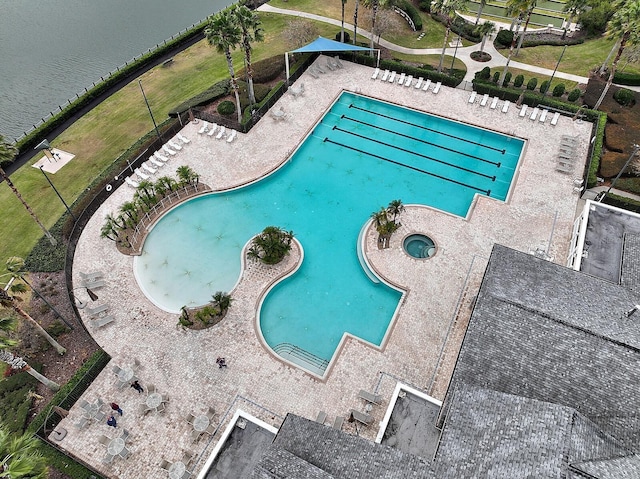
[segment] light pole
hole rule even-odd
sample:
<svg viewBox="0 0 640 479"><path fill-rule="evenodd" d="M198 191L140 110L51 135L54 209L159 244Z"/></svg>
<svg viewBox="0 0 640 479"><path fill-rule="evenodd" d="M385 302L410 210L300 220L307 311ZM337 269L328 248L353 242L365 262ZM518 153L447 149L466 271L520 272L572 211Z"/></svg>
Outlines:
<svg viewBox="0 0 640 479"><path fill-rule="evenodd" d="M454 54L451 65L450 70L450 75L452 75L454 64L457 52L458 46L460 42L460 37L459 34L456 40L456 44L455 47Z"/></svg>
<svg viewBox="0 0 640 479"><path fill-rule="evenodd" d="M70 209L69 207L61 195L45 172L42 165L39 168L42 173L59 198L65 207L67 211L71 216L76 223L77 219Z"/></svg>
<svg viewBox="0 0 640 479"><path fill-rule="evenodd" d="M145 102L147 107L154 126L157 135L160 140L162 140L160 133L159 133L157 125L153 116L152 111L149 104L146 96L142 86L141 80L139 80L139 85Z"/></svg>

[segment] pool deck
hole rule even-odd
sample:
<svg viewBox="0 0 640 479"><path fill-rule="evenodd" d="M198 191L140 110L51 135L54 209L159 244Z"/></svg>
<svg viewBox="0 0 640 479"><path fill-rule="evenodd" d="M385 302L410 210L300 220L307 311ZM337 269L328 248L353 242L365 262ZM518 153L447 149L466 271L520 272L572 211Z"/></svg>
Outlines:
<svg viewBox="0 0 640 479"><path fill-rule="evenodd" d="M526 149L507 203L479 197L468 220L420 206L408 207L401 217L402 226L392 237L390 250L377 250L375 232L369 231L365 250L371 266L389 281L408 291L381 350L349 338L344 341L324 382L285 363L266 350L256 335L255 310L264 287L272 282L273 274L267 267L255 267L241 284L225 320L204 331L184 331L176 327L178 317L154 307L137 286L132 270L133 258L119 254L112 242L99 236L106 213L116 213L122 203L132 199L134 190L126 184L113 193L89 222L79 241L74 260L74 284L80 285L79 271L103 270L108 285L96 290L100 303L107 302L116 321L94 332L95 339L114 359L83 395L88 402L100 396L107 404L115 400L125 412L117 424L131 432L126 444L132 453L126 460L116 457L111 465L100 463L107 449L97 441L100 434L113 435L114 430L105 424L91 424L79 431L73 425L81 415L77 405L61 423L70 433L58 444L110 478L165 478L168 473L159 467L161 459L178 460L184 450L194 450L199 456L196 471L203 465L234 412L240 408L277 427L288 411L313 419L321 409L329 414L328 425L335 416L347 416L350 408L365 410L357 391L364 389L382 395L386 404L372 407L373 426L359 428L359 434L373 439L398 379L442 401L492 245L498 243L527 252L546 247L554 262L565 264L579 197L573 193L572 179L581 176L592 124L561 117L555 127L535 121L518 116L519 110L513 103L507 113L480 104L468 104L469 92L443 87L438 94L370 79L373 69L343 61L345 68L333 72L326 68L326 57L319 58L326 72L314 80L307 72L296 82L305 84L305 94L295 97L288 92L275 104L289 114L285 120L276 120L267 115L247 135L241 134L231 143L196 133L202 124L187 124L181 133L192 140L155 175L175 174L176 167L189 164L213 190L222 190L248 183L275 169L285 161L342 90L357 91L370 96L527 139ZM151 383L172 398L164 414L141 417L136 413L144 398L131 388L118 389L111 365L127 366L136 358L142 363L138 376L142 385ZM189 436L191 428L184 418L190 412L204 412L209 405L216 409L217 433L192 446ZM438 244L438 253L428 261L410 258L401 249L402 238L414 232L426 233ZM580 137L575 173L567 175L555 171L555 157L562 134ZM219 369L215 361L218 356L226 357L228 368ZM343 430L356 434L355 426L345 420ZM296 261L293 254L285 267Z"/></svg>

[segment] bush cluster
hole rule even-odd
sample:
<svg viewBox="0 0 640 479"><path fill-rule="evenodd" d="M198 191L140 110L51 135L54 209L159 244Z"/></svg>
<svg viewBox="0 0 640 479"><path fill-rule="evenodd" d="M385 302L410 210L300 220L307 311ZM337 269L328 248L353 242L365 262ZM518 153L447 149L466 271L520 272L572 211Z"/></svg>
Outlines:
<svg viewBox="0 0 640 479"><path fill-rule="evenodd" d="M425 12L430 13L431 5L431 1L429 0L421 0L418 5L420 10Z"/></svg>
<svg viewBox="0 0 640 479"><path fill-rule="evenodd" d="M511 82L512 74L509 70L505 75L504 82L503 81L503 86L505 86L509 84Z"/></svg>
<svg viewBox="0 0 640 479"><path fill-rule="evenodd" d="M25 429L32 401L28 395L29 391L35 390L37 382L32 376L25 372L16 372L0 382L0 415L3 419L3 424L10 433L22 434ZM31 364L31 366L39 372L42 372L42 366Z"/></svg>
<svg viewBox="0 0 640 479"><path fill-rule="evenodd" d="M495 38L496 48L504 47L504 48L508 47L512 44L514 35L512 31L505 29L498 31L498 33Z"/></svg>
<svg viewBox="0 0 640 479"><path fill-rule="evenodd" d="M347 44L351 43L350 39L350 35L348 31L345 28L344 35L344 43L348 43ZM336 39L334 40L339 42L341 39L341 33L340 31L336 34L335 38ZM282 58L281 55L280 58Z"/></svg>
<svg viewBox="0 0 640 479"><path fill-rule="evenodd" d="M524 75L520 74L516 76L514 80L514 87L519 88L523 85L524 81Z"/></svg>
<svg viewBox="0 0 640 479"><path fill-rule="evenodd" d="M285 69L285 61L283 55L277 55L252 63L253 77L254 83L267 83L277 78ZM237 72L237 78L246 78L246 70L243 68ZM345 30L345 40L348 33Z"/></svg>
<svg viewBox="0 0 640 479"><path fill-rule="evenodd" d="M614 83L622 85L635 86L640 86L640 74L635 73L621 72L616 72L614 75Z"/></svg>
<svg viewBox="0 0 640 479"><path fill-rule="evenodd" d="M421 31L423 28L423 24L422 19L418 11L410 1L405 0L401 0L395 4L396 6L404 11L412 20L417 31Z"/></svg>
<svg viewBox="0 0 640 479"><path fill-rule="evenodd" d="M533 77L527 82L526 89L531 91L535 90L538 81L537 78Z"/></svg>
<svg viewBox="0 0 640 479"><path fill-rule="evenodd" d="M226 100L221 102L220 102L217 108L217 112L222 115L229 115L233 114L236 110L236 106L235 105L232 101Z"/></svg>
<svg viewBox="0 0 640 479"><path fill-rule="evenodd" d="M552 94L555 97L561 97L565 92L565 90L566 88L564 84L560 83L561 84L557 84L554 88Z"/></svg>
<svg viewBox="0 0 640 479"><path fill-rule="evenodd" d="M544 94L545 93L548 91L550 85L550 81L548 80L544 80L541 84L539 90L540 92Z"/></svg>
<svg viewBox="0 0 640 479"><path fill-rule="evenodd" d="M578 88L573 89L568 95L567 100L571 102L574 102L579 99L581 95L581 90Z"/></svg>
<svg viewBox="0 0 640 479"><path fill-rule="evenodd" d="M180 113L187 111L191 108L206 105L228 94L230 89L230 79L225 79L213 85L204 91L194 96L170 110L168 114L172 117L176 117Z"/></svg>
<svg viewBox="0 0 640 479"><path fill-rule="evenodd" d="M635 93L631 90L625 88L621 88L614 93L613 97L616 102L621 105L626 106L633 106L635 103Z"/></svg>

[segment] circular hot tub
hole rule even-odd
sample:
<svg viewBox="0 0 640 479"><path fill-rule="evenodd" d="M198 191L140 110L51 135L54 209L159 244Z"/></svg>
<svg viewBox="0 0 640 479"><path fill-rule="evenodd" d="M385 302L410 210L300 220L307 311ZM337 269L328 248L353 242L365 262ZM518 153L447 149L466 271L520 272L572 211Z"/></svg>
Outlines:
<svg viewBox="0 0 640 479"><path fill-rule="evenodd" d="M422 234L413 234L408 236L404 239L403 246L406 253L415 258L422 259L426 259L432 257L436 252L436 246L433 240L427 236Z"/></svg>

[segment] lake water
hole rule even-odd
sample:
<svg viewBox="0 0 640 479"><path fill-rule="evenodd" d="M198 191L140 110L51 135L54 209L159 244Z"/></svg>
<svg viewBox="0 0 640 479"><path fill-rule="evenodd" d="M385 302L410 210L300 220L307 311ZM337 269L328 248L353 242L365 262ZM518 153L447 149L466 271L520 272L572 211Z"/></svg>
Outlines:
<svg viewBox="0 0 640 479"><path fill-rule="evenodd" d="M107 1L67 0L1 0L0 5L0 113L0 134L12 141L59 107L63 106L78 93L121 65L174 35L234 2L230 0L191 0L180 2L173 0L111 0Z"/></svg>

